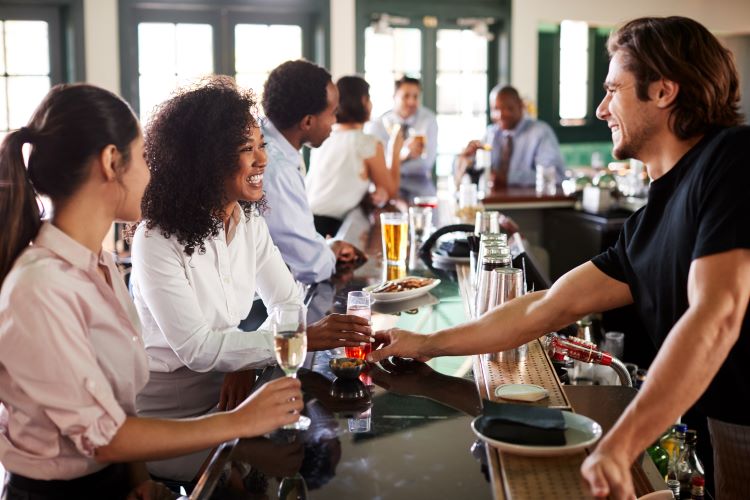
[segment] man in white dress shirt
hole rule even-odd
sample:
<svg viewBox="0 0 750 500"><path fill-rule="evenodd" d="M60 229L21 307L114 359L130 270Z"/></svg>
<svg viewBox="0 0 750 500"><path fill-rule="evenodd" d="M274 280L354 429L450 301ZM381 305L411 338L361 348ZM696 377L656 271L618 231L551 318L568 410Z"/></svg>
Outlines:
<svg viewBox="0 0 750 500"><path fill-rule="evenodd" d="M379 137L384 144L388 144L391 127L400 123L406 136L401 152L401 169L400 196L410 203L413 197L434 195L436 190L432 175L437 153L437 121L434 113L420 104L421 85L418 79L405 76L395 82L394 108L366 125L365 132Z"/></svg>
<svg viewBox="0 0 750 500"><path fill-rule="evenodd" d="M262 126L267 145L268 167L264 175L264 189L269 207L265 219L273 240L296 279L304 283L313 283L326 280L335 273L337 263L352 262L363 254L352 245L340 240L326 240L316 232L305 189L304 179L305 163L300 151L302 146L319 147L330 134L338 105L338 91L329 74L324 68L304 60L285 62L273 70L264 85L263 106L267 118Z"/></svg>

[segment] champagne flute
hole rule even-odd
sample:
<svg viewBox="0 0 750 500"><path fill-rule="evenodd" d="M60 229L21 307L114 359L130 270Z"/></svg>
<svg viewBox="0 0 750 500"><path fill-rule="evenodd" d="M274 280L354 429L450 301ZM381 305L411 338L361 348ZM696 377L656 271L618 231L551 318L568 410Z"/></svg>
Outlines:
<svg viewBox="0 0 750 500"><path fill-rule="evenodd" d="M287 376L295 378L298 370L303 363L307 353L306 318L306 309L304 305L298 304L282 304L274 307L271 311L271 322L274 338L276 360ZM284 429L306 430L310 425L310 418L300 415L299 420L293 424L285 425Z"/></svg>

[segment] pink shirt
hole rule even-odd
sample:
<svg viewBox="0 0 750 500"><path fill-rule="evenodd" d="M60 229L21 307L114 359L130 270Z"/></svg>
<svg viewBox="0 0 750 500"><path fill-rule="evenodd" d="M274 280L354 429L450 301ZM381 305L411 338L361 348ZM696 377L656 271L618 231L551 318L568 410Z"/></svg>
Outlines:
<svg viewBox="0 0 750 500"><path fill-rule="evenodd" d="M106 465L95 462L93 455L96 448L108 444L128 415L135 415L135 397L148 380L148 367L137 315L111 256L103 251L98 256L49 223L44 223L35 241L16 261L0 290L0 462L10 471L36 479L71 479L98 471ZM98 265L109 272L111 287L97 271Z"/></svg>

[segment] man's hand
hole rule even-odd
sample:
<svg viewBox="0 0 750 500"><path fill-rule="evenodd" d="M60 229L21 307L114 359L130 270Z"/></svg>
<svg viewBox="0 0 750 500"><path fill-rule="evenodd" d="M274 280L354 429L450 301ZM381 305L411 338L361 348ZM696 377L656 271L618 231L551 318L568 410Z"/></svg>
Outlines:
<svg viewBox="0 0 750 500"><path fill-rule="evenodd" d="M376 345L380 344L384 346L380 349L374 350L367 356L367 360L371 362L377 362L392 356L407 358L412 358L423 362L431 359L426 353L426 342L429 336L424 334L418 334L399 329L390 329L388 330L376 332L375 337Z"/></svg>
<svg viewBox="0 0 750 500"><path fill-rule="evenodd" d="M627 500L636 499L630 470L633 462L615 447L611 449L607 446L606 441L602 441L592 454L585 459L581 467L581 473L593 496L599 498L610 498L616 500Z"/></svg>
<svg viewBox="0 0 750 500"><path fill-rule="evenodd" d="M413 136L406 139L406 140L402 149L401 160L404 161L421 157L424 151L425 145L423 138L418 139Z"/></svg>
<svg viewBox="0 0 750 500"><path fill-rule="evenodd" d="M228 411L233 409L246 398L250 394L255 378L255 370L245 370L242 371L227 373L224 378L220 393L220 400L216 408L222 411Z"/></svg>
<svg viewBox="0 0 750 500"><path fill-rule="evenodd" d="M467 145L460 154L461 157L468 159L473 158L475 155L477 150L483 147L483 143L478 140L471 140Z"/></svg>
<svg viewBox="0 0 750 500"><path fill-rule="evenodd" d="M509 217L503 214L500 214L499 221L500 226L509 236L519 232L519 226Z"/></svg>
<svg viewBox="0 0 750 500"><path fill-rule="evenodd" d="M343 346L356 347L370 343L374 340L371 336L372 330L367 319L352 315L338 314L330 314L321 320L309 326L307 331L308 347L309 351L325 350Z"/></svg>
<svg viewBox="0 0 750 500"><path fill-rule="evenodd" d="M366 259L362 251L358 249L353 245L342 240L329 240L329 245L339 263L353 262L362 259Z"/></svg>

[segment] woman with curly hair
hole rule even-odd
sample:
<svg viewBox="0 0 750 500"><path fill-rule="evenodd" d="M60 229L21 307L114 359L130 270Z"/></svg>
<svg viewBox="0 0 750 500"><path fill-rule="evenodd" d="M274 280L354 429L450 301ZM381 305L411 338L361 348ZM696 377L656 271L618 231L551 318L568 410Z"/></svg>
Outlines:
<svg viewBox="0 0 750 500"><path fill-rule="evenodd" d="M301 292L272 241L261 213L266 209L263 190L266 155L260 128L254 116L255 100L252 92L238 88L230 77L213 77L192 88L184 90L158 107L146 131L146 157L152 176L142 202L143 220L135 232L132 248L134 300L144 326L144 337L152 378L137 399L139 415L185 417L232 407L250 391L253 378L250 370L274 363L273 334L264 326L253 332L242 331L237 325L249 314L256 291L269 309L281 303L301 303ZM354 316L332 315L307 327L309 350L358 345L371 341L371 330L366 320ZM155 463L150 466L154 475L188 481L206 456L193 456L194 464Z"/></svg>
<svg viewBox="0 0 750 500"><path fill-rule="evenodd" d="M7 500L31 499L172 498L168 491L150 481L140 461L177 456L211 447L233 438L257 436L298 419L292 412L302 409L299 382L290 378L266 384L233 411L182 421L136 417L136 394L148 380L148 361L136 312L110 254L100 247L114 220L139 220L142 195L149 180L140 125L127 103L109 91L86 84L54 86L36 109L27 125L6 135L0 150L0 280L0 460L9 473L5 494ZM42 220L37 195L49 196L53 209L51 220ZM28 163L24 161L23 146L29 145ZM135 485L138 491L127 495Z"/></svg>

